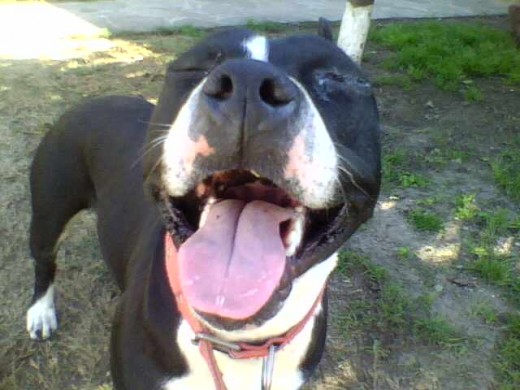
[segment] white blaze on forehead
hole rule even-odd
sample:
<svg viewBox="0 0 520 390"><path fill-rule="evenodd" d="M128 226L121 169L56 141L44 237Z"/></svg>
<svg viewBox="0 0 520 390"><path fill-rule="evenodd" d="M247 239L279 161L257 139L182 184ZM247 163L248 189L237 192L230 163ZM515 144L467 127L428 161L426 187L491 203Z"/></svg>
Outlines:
<svg viewBox="0 0 520 390"><path fill-rule="evenodd" d="M288 162L284 172L285 179L295 181L302 190L301 197L305 206L313 208L325 208L333 196L338 182L338 164L336 150L321 116L307 92L296 80L291 79L300 90L304 98L300 117L297 122L299 133L294 139L293 143L288 152Z"/></svg>
<svg viewBox="0 0 520 390"><path fill-rule="evenodd" d="M253 36L243 41L243 46L246 51L248 58L260 61L268 62L269 52L269 44L267 38L263 36Z"/></svg>
<svg viewBox="0 0 520 390"><path fill-rule="evenodd" d="M162 166L162 178L168 192L171 196L183 196L190 188L188 179L193 170L195 160L199 155L206 157L214 153L214 149L209 145L207 139L201 134L195 141L190 138L189 131L193 122L193 118L198 102L201 91L206 79L203 79L197 87L195 88L179 111L178 115L168 131L163 147L163 153L161 162Z"/></svg>

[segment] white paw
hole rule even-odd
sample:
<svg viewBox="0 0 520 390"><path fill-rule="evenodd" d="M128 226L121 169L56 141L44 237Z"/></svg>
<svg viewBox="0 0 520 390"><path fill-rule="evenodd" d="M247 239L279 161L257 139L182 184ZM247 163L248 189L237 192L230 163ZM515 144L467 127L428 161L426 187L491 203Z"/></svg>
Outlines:
<svg viewBox="0 0 520 390"><path fill-rule="evenodd" d="M54 302L54 286L51 285L48 289L44 296L40 298L31 306L27 312L27 330L29 333L31 339L38 340L43 340L48 339L57 328L57 320Z"/></svg>

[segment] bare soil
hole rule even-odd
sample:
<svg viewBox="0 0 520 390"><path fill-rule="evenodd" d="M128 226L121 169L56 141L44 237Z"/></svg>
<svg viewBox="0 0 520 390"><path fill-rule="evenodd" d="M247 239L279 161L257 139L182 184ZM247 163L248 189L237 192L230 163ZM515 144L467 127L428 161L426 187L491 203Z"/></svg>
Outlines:
<svg viewBox="0 0 520 390"><path fill-rule="evenodd" d="M337 273L332 279L330 287L330 323L326 356L310 389L494 389L497 382L494 359L503 326L500 318L511 309L499 290L471 274L466 266L473 256L466 250L465 242L478 225L464 223L454 217L455 200L459 195L475 194L481 208L505 208L518 215L518 205L512 204L494 183L489 162L520 129L519 88L496 78L475 81L485 98L482 102L468 103L460 93L440 91L428 82L412 86L410 90L392 86L376 87L383 129L384 153L406 150L410 170L427 178L430 184L421 188L386 183L374 217L347 244L347 248L386 269L390 282L400 286L412 300L427 295L431 300L431 312L445 320L456 329L457 340L452 343L432 343L418 337L405 325L392 327L349 317L353 306L363 302L367 305L366 317L378 317L373 309L381 298L379 287L360 269L349 274ZM149 35L112 39L108 51L91 52L88 44L76 46L75 58L68 60L0 60L0 219L0 389L110 389L108 350L110 323L118 291L101 259L95 232L95 216L88 212L77 217L68 229L68 237L59 253L57 283L60 330L50 341L41 343L30 341L25 330L25 313L30 301L33 277L27 242L30 202L28 187L28 169L33 152L48 126L66 109L86 96L113 94L141 95L153 102L158 95L166 62L193 42L191 37ZM408 221L407 216L418 204L430 200L431 208L445 222L441 233L418 232ZM387 74L380 64L388 53L369 44L365 69L372 78ZM497 244L508 242L506 250L518 259L520 237L513 235L499 238ZM480 307L490 308L499 319L491 323L477 313ZM435 157L449 150L464 152L464 158ZM399 256L399 248L408 248L411 256L404 260ZM494 25L504 22L499 17L487 20Z"/></svg>

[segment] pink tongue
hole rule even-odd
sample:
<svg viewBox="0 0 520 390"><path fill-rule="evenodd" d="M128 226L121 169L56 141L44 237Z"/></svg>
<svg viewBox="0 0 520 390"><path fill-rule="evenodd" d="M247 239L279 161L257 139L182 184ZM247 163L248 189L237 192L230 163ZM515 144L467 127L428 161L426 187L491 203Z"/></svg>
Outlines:
<svg viewBox="0 0 520 390"><path fill-rule="evenodd" d="M291 211L263 201L253 201L247 204L240 200L225 200L211 206L206 223L179 248L179 272L181 288L189 304L198 311L236 320L248 318L258 312L267 302L278 285L285 268L285 249L280 236L279 224L293 216Z"/></svg>

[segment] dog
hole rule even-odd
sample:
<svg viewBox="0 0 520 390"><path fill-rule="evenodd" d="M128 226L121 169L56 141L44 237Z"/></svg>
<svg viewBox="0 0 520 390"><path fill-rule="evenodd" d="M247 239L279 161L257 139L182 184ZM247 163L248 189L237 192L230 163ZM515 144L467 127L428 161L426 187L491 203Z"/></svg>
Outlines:
<svg viewBox="0 0 520 390"><path fill-rule="evenodd" d="M322 35L291 36L272 40L242 28L216 32L169 64L157 107L138 97L113 96L93 98L66 112L44 137L36 151L31 170L32 216L30 230L30 249L35 262L35 283L33 301L27 313L27 329L32 339L48 339L57 328L54 294L55 257L65 225L80 210L93 207L97 214L97 228L102 254L122 291L113 322L111 341L111 372L115 389L298 389L308 380L321 358L325 344L327 313L327 281L337 262L336 252L363 222L371 217L380 189L380 127L373 89L357 65L330 40L331 32L322 28Z"/></svg>

